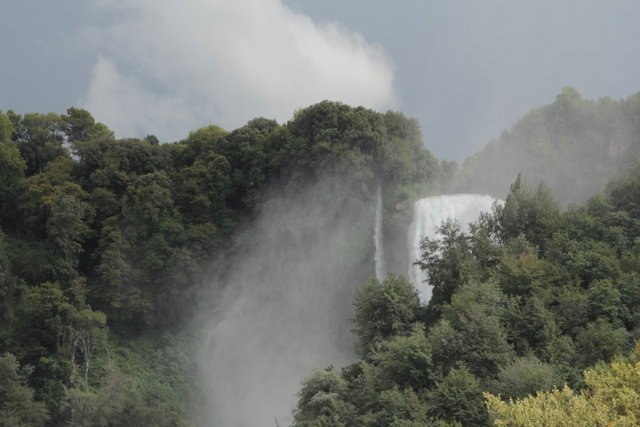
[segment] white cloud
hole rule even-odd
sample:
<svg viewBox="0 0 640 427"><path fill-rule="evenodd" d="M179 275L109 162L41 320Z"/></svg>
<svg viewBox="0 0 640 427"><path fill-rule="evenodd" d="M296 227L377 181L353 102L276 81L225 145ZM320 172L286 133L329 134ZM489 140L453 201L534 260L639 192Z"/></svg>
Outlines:
<svg viewBox="0 0 640 427"><path fill-rule="evenodd" d="M398 106L393 86L393 65L381 48L366 42L363 37L335 24L319 25L306 16L292 12L278 0L186 0L179 3L168 0L104 0L101 5L117 19L106 28L86 28L82 35L101 55L94 66L93 75L82 105L123 137L154 133L162 140L180 139L197 126L213 123L232 129L257 116L263 116L283 122L290 118L295 109L326 99L335 100L381 110Z"/></svg>

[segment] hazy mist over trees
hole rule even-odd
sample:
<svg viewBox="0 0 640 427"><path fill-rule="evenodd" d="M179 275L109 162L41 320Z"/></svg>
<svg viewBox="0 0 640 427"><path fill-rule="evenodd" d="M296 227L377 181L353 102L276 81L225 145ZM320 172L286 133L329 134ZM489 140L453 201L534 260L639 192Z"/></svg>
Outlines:
<svg viewBox="0 0 640 427"><path fill-rule="evenodd" d="M119 139L87 111L71 107L65 114L0 112L0 425L54 426L185 425L404 426L488 425L493 422L534 424L540 398L564 399L579 409L596 401L606 422L637 422L638 356L634 344L640 337L640 98L586 100L574 89L564 88L552 104L535 109L462 165L438 161L425 147L418 122L394 111L383 113L327 100L298 110L287 124L259 117L230 132L213 124L194 130L178 142L162 143L155 137ZM416 199L451 192L489 193L504 199L468 229L452 220L441 224L441 238L423 240L420 260L409 259L407 233ZM374 218L379 187L387 277L374 280ZM426 305L403 275L412 260L427 270L434 295ZM624 405L614 406L621 387L631 390ZM561 426L562 412L549 414Z"/></svg>
<svg viewBox="0 0 640 427"><path fill-rule="evenodd" d="M640 151L640 93L618 100L603 98L596 100L585 100L576 89L568 87L563 89L552 104L534 109L517 122L510 130L464 161L460 172L451 189L457 191L488 193L503 198L509 185L520 172L532 183L543 181L552 188L554 194L563 205L573 202L583 202L592 195L603 190L608 180L636 159Z"/></svg>

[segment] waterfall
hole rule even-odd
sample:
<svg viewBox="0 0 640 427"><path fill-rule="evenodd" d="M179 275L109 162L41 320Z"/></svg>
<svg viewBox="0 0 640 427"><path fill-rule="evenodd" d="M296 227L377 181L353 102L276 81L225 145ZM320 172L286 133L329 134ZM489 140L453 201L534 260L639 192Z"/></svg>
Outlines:
<svg viewBox="0 0 640 427"><path fill-rule="evenodd" d="M386 268L385 267L384 253L383 234L382 224L383 212L382 214L383 204L381 186L378 185L376 196L375 221L374 231L375 251L375 272L377 280L383 280L384 278Z"/></svg>
<svg viewBox="0 0 640 427"><path fill-rule="evenodd" d="M423 271L412 263L420 258L420 240L426 236L430 238L438 237L437 229L440 227L441 223L449 218L457 220L463 231L467 231L469 223L477 220L481 212L489 212L496 199L486 195L464 194L457 195L446 195L430 197L416 201L414 207L414 218L408 233L409 255L410 255L409 278L418 290L422 301L427 304L431 297L431 287L428 283L428 273Z"/></svg>

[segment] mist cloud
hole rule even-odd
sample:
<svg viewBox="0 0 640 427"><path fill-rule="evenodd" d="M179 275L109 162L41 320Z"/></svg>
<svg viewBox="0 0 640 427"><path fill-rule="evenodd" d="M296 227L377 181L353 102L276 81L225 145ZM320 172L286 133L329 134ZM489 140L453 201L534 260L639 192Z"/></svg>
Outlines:
<svg viewBox="0 0 640 427"><path fill-rule="evenodd" d="M283 425L290 425L290 417L302 379L313 373L313 369L332 365L343 366L353 361L353 340L348 319L354 317L351 307L353 288L374 275L373 265L364 262L373 246L374 203L356 203L355 190L348 179L325 177L315 184L301 189L294 195L276 198L267 202L256 219L225 260L228 270L215 268L210 287L200 299L203 305L196 320L196 327L200 332L198 359L199 376L204 385L198 425L230 426L234 427L274 425L274 417Z"/></svg>
<svg viewBox="0 0 640 427"><path fill-rule="evenodd" d="M88 89L80 104L123 137L154 133L162 140L180 139L196 127L212 123L234 129L257 115L286 121L295 109L326 99L330 99L381 110L395 107L397 103L393 85L393 65L381 47L369 43L361 36L335 24L319 25L306 16L291 11L278 0L191 0L177 3L166 0L108 0L100 3L103 11L115 17L112 24L102 28L94 27L83 29L81 37L99 51Z"/></svg>

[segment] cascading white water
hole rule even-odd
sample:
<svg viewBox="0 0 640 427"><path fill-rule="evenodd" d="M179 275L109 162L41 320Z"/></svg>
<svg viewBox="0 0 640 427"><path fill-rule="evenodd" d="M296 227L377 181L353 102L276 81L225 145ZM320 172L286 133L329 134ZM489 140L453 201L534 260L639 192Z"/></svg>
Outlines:
<svg viewBox="0 0 640 427"><path fill-rule="evenodd" d="M468 224L477 220L481 212L490 211L496 199L486 195L466 194L458 194L456 195L445 195L430 197L416 201L414 207L414 218L408 233L409 253L410 257L409 278L419 291L421 300L426 303L430 300L432 292L431 287L428 283L428 272L424 272L417 266L412 264L420 258L420 240L426 236L430 238L438 238L438 229L443 222L449 218L457 220L463 231L468 231Z"/></svg>
<svg viewBox="0 0 640 427"><path fill-rule="evenodd" d="M375 272L377 280L383 280L386 272L384 253L383 235L382 224L383 214L382 212L383 204L381 186L379 185L377 189L376 198L375 221L374 233L375 249Z"/></svg>

